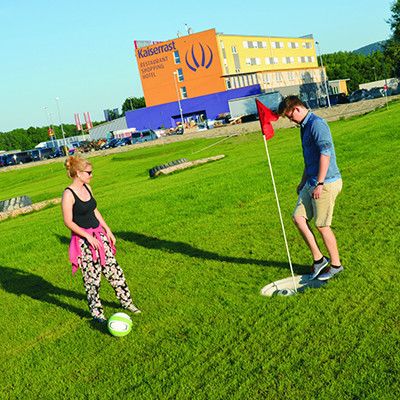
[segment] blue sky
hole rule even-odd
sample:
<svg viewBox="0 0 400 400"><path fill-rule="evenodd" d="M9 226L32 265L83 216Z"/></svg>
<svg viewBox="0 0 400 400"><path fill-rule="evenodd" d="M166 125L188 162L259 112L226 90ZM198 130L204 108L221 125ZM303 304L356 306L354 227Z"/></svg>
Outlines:
<svg viewBox="0 0 400 400"><path fill-rule="evenodd" d="M217 1L205 0L195 2L178 0L164 1L155 0L147 2L123 0L115 2L99 0L0 0L0 75L1 79L0 104L1 110L0 131L46 125L48 120L44 107L47 106L54 123L58 123L56 97L60 97L61 120L66 123L73 123L73 113L89 111L93 120L102 120L104 108L119 108L127 97L138 97L143 95L132 43L135 39L156 40L166 40L176 37L177 32L185 32L185 22L196 32L212 28L227 34L294 36L300 36L311 33L320 43L322 53L356 49L363 46L389 37L390 30L386 20L390 18L391 0L343 0L329 1L305 0L301 3L290 0Z"/></svg>

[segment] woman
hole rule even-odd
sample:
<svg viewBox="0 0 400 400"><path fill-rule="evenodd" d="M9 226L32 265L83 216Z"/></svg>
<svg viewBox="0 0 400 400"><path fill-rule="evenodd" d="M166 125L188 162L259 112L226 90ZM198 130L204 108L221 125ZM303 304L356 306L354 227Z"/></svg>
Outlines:
<svg viewBox="0 0 400 400"><path fill-rule="evenodd" d="M72 232L69 253L73 273L81 267L90 312L95 321L102 323L106 322L102 305L99 296L101 272L113 287L122 307L136 314L141 312L132 302L131 296L122 270L114 257L116 239L97 208L97 204L89 184L92 178L92 166L90 162L78 156L71 156L66 160L65 165L72 182L70 186L65 189L62 199L62 207L64 223Z"/></svg>

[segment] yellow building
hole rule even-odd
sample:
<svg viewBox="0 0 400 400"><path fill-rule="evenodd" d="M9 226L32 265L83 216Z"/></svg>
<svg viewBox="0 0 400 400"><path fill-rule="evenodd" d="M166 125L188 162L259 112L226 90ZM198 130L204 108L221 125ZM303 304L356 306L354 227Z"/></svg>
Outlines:
<svg viewBox="0 0 400 400"><path fill-rule="evenodd" d="M223 76L225 80L226 89L241 87L259 83L262 89L267 91L289 86L297 86L307 83L321 83L322 72L318 65L314 39L311 35L293 38L283 37L228 35L217 33L217 39Z"/></svg>
<svg viewBox="0 0 400 400"><path fill-rule="evenodd" d="M175 101L178 93L179 99L188 99L260 84L261 91L280 91L282 95L299 94L304 101L314 100L324 95L323 84L325 73L318 65L315 43L312 35L297 37L254 36L217 33L214 28L201 32L193 33L163 42L135 42L135 49L146 105L151 106L169 103Z"/></svg>

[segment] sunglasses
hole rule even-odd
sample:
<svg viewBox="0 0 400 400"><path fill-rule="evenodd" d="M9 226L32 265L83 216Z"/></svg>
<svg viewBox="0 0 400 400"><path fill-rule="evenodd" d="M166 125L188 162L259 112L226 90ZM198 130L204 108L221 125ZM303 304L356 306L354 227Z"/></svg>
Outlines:
<svg viewBox="0 0 400 400"><path fill-rule="evenodd" d="M90 176L92 176L92 171L81 171L86 173Z"/></svg>

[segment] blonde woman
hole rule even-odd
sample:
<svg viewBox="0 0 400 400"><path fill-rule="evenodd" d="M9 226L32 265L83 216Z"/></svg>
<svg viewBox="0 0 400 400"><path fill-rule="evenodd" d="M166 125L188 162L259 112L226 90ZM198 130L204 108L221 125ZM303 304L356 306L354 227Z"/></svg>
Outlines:
<svg viewBox="0 0 400 400"><path fill-rule="evenodd" d="M72 182L63 192L62 203L62 208L64 223L71 231L71 239L69 253L73 273L80 268L82 272L90 313L95 321L105 324L106 320L99 295L101 277L102 273L114 289L122 307L136 314L141 312L132 302L131 295L122 270L115 258L115 238L98 209L97 204L89 184L93 175L92 164L87 160L79 156L71 156L66 160L65 165Z"/></svg>

